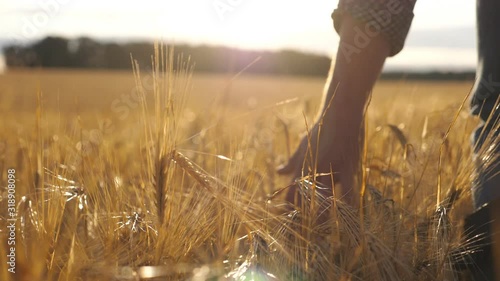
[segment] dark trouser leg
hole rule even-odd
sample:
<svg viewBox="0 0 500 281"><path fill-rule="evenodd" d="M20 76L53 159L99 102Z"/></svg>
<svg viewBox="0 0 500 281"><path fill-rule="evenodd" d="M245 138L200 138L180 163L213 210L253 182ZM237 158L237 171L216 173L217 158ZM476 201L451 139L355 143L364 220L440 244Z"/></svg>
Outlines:
<svg viewBox="0 0 500 281"><path fill-rule="evenodd" d="M500 175L496 175L500 168L498 165L497 156L498 147L491 147L492 144L496 144L498 133L496 129L496 121L500 111L494 109L500 92L500 1L496 0L477 0L477 18L478 62L476 76L476 82L473 89L473 94L471 102L472 114L477 115L481 118L482 123L473 135L475 159L477 163L477 178L473 186L472 191L475 209L495 199L500 197Z"/></svg>
<svg viewBox="0 0 500 281"><path fill-rule="evenodd" d="M500 158L500 149L498 145L498 118L500 110L496 106L500 91L500 0L476 0L477 8L478 61L476 77L471 104L472 114L480 117L481 123L473 135L474 151L474 158L476 166L475 177L472 187L472 195L475 212L465 219L465 229L466 237L469 241L470 250L475 249L475 251L466 253L463 259L468 265L475 280L497 280L500 276L500 268L496 268L500 257L496 250L500 249L500 243L499 234L494 234L500 225L500 183Z"/></svg>

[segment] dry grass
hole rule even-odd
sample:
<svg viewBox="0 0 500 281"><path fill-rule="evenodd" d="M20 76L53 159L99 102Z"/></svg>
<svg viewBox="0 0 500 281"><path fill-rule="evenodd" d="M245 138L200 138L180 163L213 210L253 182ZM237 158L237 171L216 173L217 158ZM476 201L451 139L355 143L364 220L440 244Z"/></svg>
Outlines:
<svg viewBox="0 0 500 281"><path fill-rule="evenodd" d="M176 73L172 69L170 52L159 47L150 72L141 73L134 63L134 73L63 71L12 71L0 77L0 98L3 115L0 133L0 155L1 183L6 182L6 168L15 168L17 179L17 258L16 275L11 275L4 266L0 271L0 280L136 280L159 276L158 280L194 280L239 279L251 275L258 280L449 280L459 276L450 263L460 246L461 219L470 211L468 190L472 168L469 159L469 135L475 124L464 112L456 114L471 83L382 82L376 87L368 116L367 152L364 159L366 190L363 211L355 210L335 198L314 198L319 204L305 204L299 209L286 205L278 195L271 198L267 196L287 186L289 180L275 176L274 167L285 159L298 140L295 136L304 129L303 113L311 119L318 105L323 79L245 76L232 80L230 76L192 75L188 62ZM6 252L6 208L1 207L1 253ZM320 205L326 207L330 220L323 222L314 219ZM315 197L314 183L303 182L303 196ZM436 206L438 183L441 188L441 199ZM6 201L6 190L2 190L0 201ZM0 262L6 263L3 253Z"/></svg>

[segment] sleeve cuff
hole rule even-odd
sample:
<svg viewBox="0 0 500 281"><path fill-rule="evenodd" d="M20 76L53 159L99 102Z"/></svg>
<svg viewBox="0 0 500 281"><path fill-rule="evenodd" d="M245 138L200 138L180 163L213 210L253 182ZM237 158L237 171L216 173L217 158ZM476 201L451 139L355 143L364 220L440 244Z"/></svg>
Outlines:
<svg viewBox="0 0 500 281"><path fill-rule="evenodd" d="M365 0L341 0L337 9L336 8L332 15L335 30L339 33L343 19L343 16L347 13L351 15L354 19L360 22L366 23L362 32L371 37L381 34L387 39L391 47L390 56L394 56L402 50L414 16L413 9L415 4L415 0L390 0L386 1L374 0L369 1Z"/></svg>

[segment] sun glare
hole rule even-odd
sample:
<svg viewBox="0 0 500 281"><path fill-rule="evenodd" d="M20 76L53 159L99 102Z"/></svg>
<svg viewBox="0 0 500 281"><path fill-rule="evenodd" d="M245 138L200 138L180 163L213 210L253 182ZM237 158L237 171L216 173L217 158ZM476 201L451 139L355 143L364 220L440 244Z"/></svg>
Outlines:
<svg viewBox="0 0 500 281"><path fill-rule="evenodd" d="M305 32L314 33L320 25L320 29L329 28L331 23L327 13L318 13L325 18L320 17L305 4L299 5L290 3L286 4L281 1L271 3L267 2L257 1L257 3L245 3L246 6L238 10L234 10L219 26L223 29L227 30L232 42L239 45L248 46L258 46L277 47L296 35ZM293 12L289 11L293 8ZM296 12L302 10L300 13Z"/></svg>
<svg viewBox="0 0 500 281"><path fill-rule="evenodd" d="M185 2L177 1L169 4L155 12L153 18L155 22L153 29L158 36L164 38L173 38L180 41L186 40L208 44L221 44L250 49L272 49L285 48L291 43L297 45L302 41L319 42L317 34L324 33L334 35L331 22L330 15L335 3L307 3L303 1L287 2L281 0L266 2L261 0L253 1L237 1L219 0L209 1L196 10L191 9L194 4L189 0Z"/></svg>

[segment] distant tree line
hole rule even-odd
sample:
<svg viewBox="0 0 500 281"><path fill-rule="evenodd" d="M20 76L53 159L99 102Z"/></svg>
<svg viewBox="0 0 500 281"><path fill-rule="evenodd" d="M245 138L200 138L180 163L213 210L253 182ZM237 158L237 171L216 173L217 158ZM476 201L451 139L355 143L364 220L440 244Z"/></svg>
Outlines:
<svg viewBox="0 0 500 281"><path fill-rule="evenodd" d="M116 43L100 42L87 37L83 37L70 40L65 38L49 36L28 46L11 45L4 48L4 56L8 67L84 68L131 69L130 54L143 66L150 66L153 52L153 44L149 42ZM281 51L277 52L263 51L250 51L224 47L177 45L173 47L177 54L183 54L190 57L195 64L195 71L221 73L238 72L246 68L245 73L316 75L325 76L328 72L330 64L330 58L321 55L307 54L294 51Z"/></svg>
<svg viewBox="0 0 500 281"><path fill-rule="evenodd" d="M151 57L154 52L152 42L130 42L126 43L102 42L86 37L82 37L75 39L68 39L61 37L50 36L27 46L14 45L8 46L3 49L7 67L42 67L104 69L131 69L131 54L143 68L151 66ZM178 44L174 46L175 54L182 54L186 57L190 55L191 61L195 63L195 71L219 73L236 73L244 69L246 73L317 76L326 77L331 63L330 57L287 50L277 52L240 50L234 48L210 46L194 46ZM413 73L395 72L383 73L381 78L391 80L469 80L474 79L474 72L436 72Z"/></svg>
<svg viewBox="0 0 500 281"><path fill-rule="evenodd" d="M475 71L458 71L454 72L448 71L449 72L437 71L428 71L426 72L410 72L412 73L404 72L386 72L381 74L381 79L386 80L414 80L437 81L471 81L475 79Z"/></svg>

